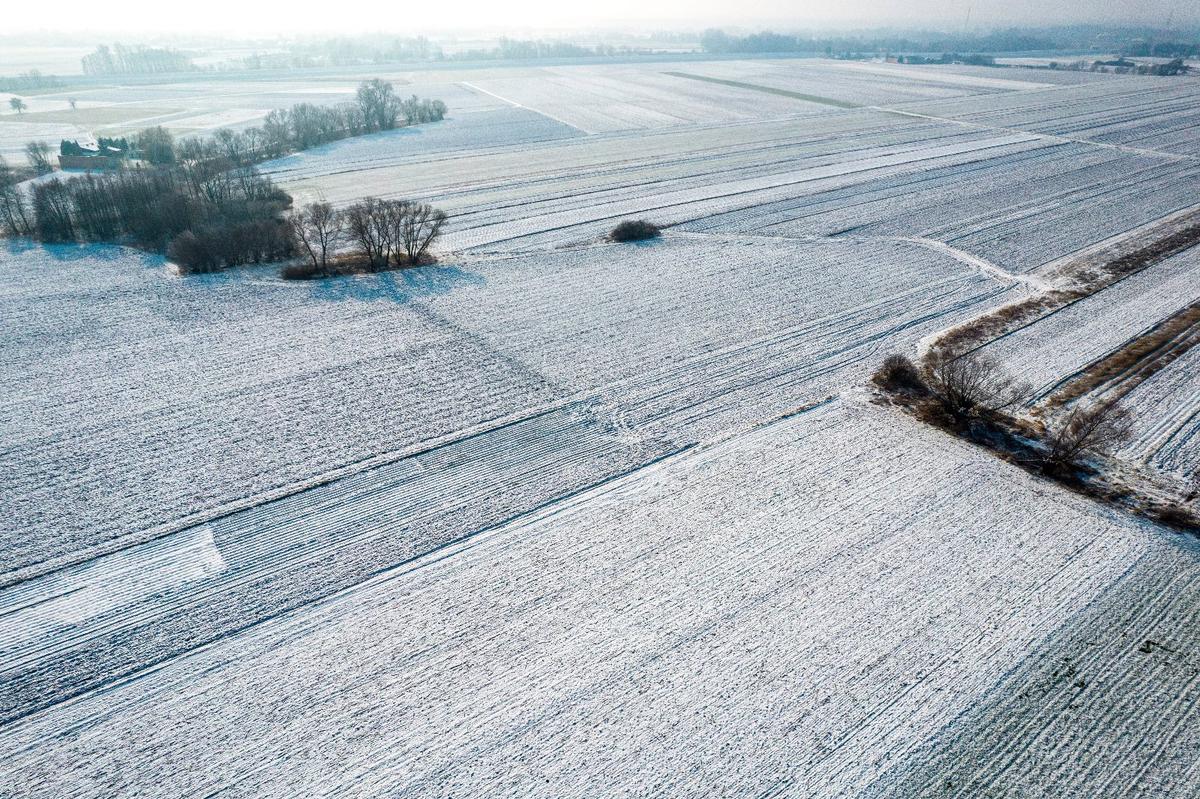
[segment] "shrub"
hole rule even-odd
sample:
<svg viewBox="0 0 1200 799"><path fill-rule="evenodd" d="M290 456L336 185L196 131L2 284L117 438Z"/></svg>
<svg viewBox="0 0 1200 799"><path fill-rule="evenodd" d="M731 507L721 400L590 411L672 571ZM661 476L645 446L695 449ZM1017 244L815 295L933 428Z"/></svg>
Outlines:
<svg viewBox="0 0 1200 799"><path fill-rule="evenodd" d="M295 251L289 230L285 224L276 220L252 220L234 223L221 220L180 233L168 244L167 255L185 273L207 272L230 266L279 260L293 255Z"/></svg>
<svg viewBox="0 0 1200 799"><path fill-rule="evenodd" d="M659 227L653 223L645 220L625 220L616 225L610 233L609 238L615 242L626 242L646 240L658 237L661 232Z"/></svg>
<svg viewBox="0 0 1200 799"><path fill-rule="evenodd" d="M181 273L188 274L213 271L220 265L219 256L207 239L199 237L191 231L185 231L171 241L167 249L167 257L179 267Z"/></svg>
<svg viewBox="0 0 1200 799"><path fill-rule="evenodd" d="M893 354L886 357L881 365L873 375L873 381L882 388L893 393L905 393L917 395L928 395L928 387L919 369L908 357L898 354Z"/></svg>

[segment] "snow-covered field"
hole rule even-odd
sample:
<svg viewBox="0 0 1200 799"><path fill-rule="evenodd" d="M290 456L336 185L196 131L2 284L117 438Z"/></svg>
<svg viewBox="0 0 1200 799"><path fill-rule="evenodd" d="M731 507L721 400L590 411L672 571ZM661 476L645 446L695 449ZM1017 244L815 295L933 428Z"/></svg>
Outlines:
<svg viewBox="0 0 1200 799"><path fill-rule="evenodd" d="M860 243L687 237L627 248L604 246L486 260L331 283L289 283L251 271L180 280L154 258L103 248L10 249L2 270L13 329L4 341L6 372L4 465L15 477L2 487L12 523L4 537L4 572L276 490L371 457L400 452L447 435L584 398L640 427L656 420L664 435L686 436L687 425L705 425L710 414L769 414L812 395L823 374L852 366L861 375L884 339L900 333L909 342L1003 295L1008 287L953 259L904 242Z"/></svg>
<svg viewBox="0 0 1200 799"><path fill-rule="evenodd" d="M1046 398L1097 362L1143 336L1160 322L1200 300L1200 248L1193 248L1166 259L1103 290L1049 314L984 346L980 352L1000 360L1012 374L1030 383L1029 405ZM1200 467L1200 391L1196 372L1198 348L1135 387L1123 400L1135 415L1133 439L1122 453L1186 479Z"/></svg>
<svg viewBox="0 0 1200 799"><path fill-rule="evenodd" d="M656 795L898 796L1003 794L1102 795L1111 784L1144 796L1194 788L1196 678L1187 658L1196 641L1197 551L1037 482L989 457L883 411L833 403L645 469L404 565L355 588L21 721L0 732L5 781L31 796L327 795L518 796ZM1148 638L1165 648L1138 652Z"/></svg>
<svg viewBox="0 0 1200 799"><path fill-rule="evenodd" d="M1124 400L1137 413L1134 437L1127 454L1151 463L1158 468L1175 472L1182 477L1200 473L1200 347L1193 347L1190 351L1129 393Z"/></svg>
<svg viewBox="0 0 1200 799"><path fill-rule="evenodd" d="M1032 400L1041 399L1091 364L1147 331L1159 322L1200 298L1200 249L1192 248L1167 259L990 343L981 351L1006 363L1010 371L1033 384Z"/></svg>
<svg viewBox="0 0 1200 799"><path fill-rule="evenodd" d="M439 265L372 276L290 284L265 267L181 279L163 259L117 247L7 244L0 248L0 651L0 797L203 796L1188 796L1200 791L1200 694L1194 664L1200 552L1192 541L1102 508L870 401L862 387L880 359L1041 286L1050 264L1197 203L1197 81L958 67L911 67L805 59L412 70L385 76L451 107L444 122L335 143L264 165L296 198L418 197L452 212ZM1200 296L1200 255L1183 252L984 348L1045 392ZM250 122L276 105L346 100L364 72L90 87L77 112L130 120L146 109L179 132ZM1180 473L1200 458L1195 349L1129 396L1143 416L1133 457ZM66 96L31 97L29 119L0 118L0 153L21 129L64 124ZM641 245L600 242L615 219L640 215L670 226L662 239Z"/></svg>

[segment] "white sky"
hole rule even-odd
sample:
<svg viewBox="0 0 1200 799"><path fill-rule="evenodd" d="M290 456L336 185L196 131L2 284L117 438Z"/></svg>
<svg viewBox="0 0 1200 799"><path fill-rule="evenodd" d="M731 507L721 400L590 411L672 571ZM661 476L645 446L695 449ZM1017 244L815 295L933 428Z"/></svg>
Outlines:
<svg viewBox="0 0 1200 799"><path fill-rule="evenodd" d="M55 30L112 34L158 32L170 33L215 32L252 34L289 33L416 33L456 30L504 29L519 30L590 28L649 28L696 29L711 25L794 28L825 26L924 25L944 30L961 29L970 19L971 25L1082 22L1192 25L1200 23L1200 3L1195 0L588 0L433 0L205 0L199 3L156 0L122 0L119 14L98 13L96 0L57 0L50 4L9 2L3 16L6 31Z"/></svg>

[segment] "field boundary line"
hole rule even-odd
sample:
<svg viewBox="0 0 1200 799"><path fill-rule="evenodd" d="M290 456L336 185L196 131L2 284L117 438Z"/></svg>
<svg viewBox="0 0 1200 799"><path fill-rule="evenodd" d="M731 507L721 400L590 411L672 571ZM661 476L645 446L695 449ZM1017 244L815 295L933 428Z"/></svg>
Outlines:
<svg viewBox="0 0 1200 799"><path fill-rule="evenodd" d="M585 130L560 118L536 108L531 107L505 97L496 93L483 88L473 83L466 81L460 81L459 85L492 97L508 104L513 107L533 112L571 128L579 131L587 135L594 135L593 132Z"/></svg>
<svg viewBox="0 0 1200 799"><path fill-rule="evenodd" d="M1200 162L1200 157L1189 155L1103 142L1057 134L1051 134L1010 127L992 125L964 120L904 110L892 107L875 105L863 107L884 113L925 120L952 124L970 128L1000 132L1025 133L1045 140L1063 143L1075 143L1149 157L1155 157L1178 161Z"/></svg>
<svg viewBox="0 0 1200 799"><path fill-rule="evenodd" d="M816 95L812 95L764 85L719 78L678 71L665 71L661 74L675 77L705 82L785 97L846 110L850 110L868 107L863 105Z"/></svg>
<svg viewBox="0 0 1200 799"><path fill-rule="evenodd" d="M558 402L489 420L399 449L368 457L304 479L190 514L150 528L115 537L85 550L78 550L57 558L28 564L0 575L1 590L120 551L172 536L191 528L207 525L238 513L353 476L422 455L512 426L581 405L586 402L587 395L573 395Z"/></svg>

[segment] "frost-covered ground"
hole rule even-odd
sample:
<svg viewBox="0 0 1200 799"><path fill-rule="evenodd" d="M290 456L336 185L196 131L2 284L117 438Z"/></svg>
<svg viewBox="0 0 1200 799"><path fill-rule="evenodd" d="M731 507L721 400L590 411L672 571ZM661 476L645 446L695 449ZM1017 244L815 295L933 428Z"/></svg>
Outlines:
<svg viewBox="0 0 1200 799"><path fill-rule="evenodd" d="M1134 437L1128 450L1128 455L1147 461L1160 468L1176 472L1183 477L1200 473L1200 347L1193 347L1190 351L1129 393L1124 400L1136 413Z"/></svg>
<svg viewBox="0 0 1200 799"><path fill-rule="evenodd" d="M982 352L1006 363L1010 371L1033 385L1031 400L1041 399L1084 369L1147 331L1161 321L1200 298L1200 248L1192 248L1158 263L992 342L983 348Z"/></svg>
<svg viewBox="0 0 1200 799"><path fill-rule="evenodd" d="M279 489L362 460L584 396L678 436L713 413L738 413L742 394L779 408L815 392L788 388L873 356L884 339L901 332L910 341L1004 294L1007 287L952 259L904 242L807 242L699 237L629 247L603 246L482 261L327 283L289 283L252 271L179 280L156 259L103 248L13 249L0 269L11 328L5 338L4 467L14 478L5 482L4 572Z"/></svg>
<svg viewBox="0 0 1200 799"><path fill-rule="evenodd" d="M1050 265L1197 203L1193 81L1028 71L789 60L422 69L386 76L451 105L445 122L336 143L265 165L296 198L421 197L453 213L438 267L310 283L286 283L265 267L180 279L162 259L111 246L0 248L0 506L0 796L620 795L947 796L1194 795L1200 788L1196 674L1197 547L1056 488L867 401L861 387L881 357L1042 286ZM1197 255L1186 251L987 347L1046 390L1197 298ZM248 122L275 105L346 99L363 73L331 72L92 88L78 106L114 118L166 108L177 131ZM1175 470L1197 458L1194 361L1189 355L1138 388L1140 457L1175 424L1151 465ZM634 246L599 243L615 219L636 214L671 226L662 240ZM21 125L58 124L66 98L46 96Z"/></svg>
<svg viewBox="0 0 1200 799"><path fill-rule="evenodd" d="M847 796L1106 795L1113 787L1133 795L1187 794L1195 785L1197 683L1188 659L1196 644L1197 551L1027 476L981 453L889 413L834 403L645 469L388 572L352 590L11 725L0 733L4 781L25 796L178 795L532 796L643 795Z"/></svg>
<svg viewBox="0 0 1200 799"><path fill-rule="evenodd" d="M490 149L468 147L443 156L387 138L334 143L315 158L301 156L265 167L296 195L346 203L365 193L430 199L455 212L452 246L486 250L549 247L593 239L623 215L649 215L688 230L826 236L842 233L932 238L1014 271L1030 271L1098 241L1195 205L1200 161L1171 147L1113 145L1103 134L1090 135L1087 120L1105 125L1137 96L1138 119L1171 119L1198 104L1200 81L1045 85L932 70L907 72L897 66L764 61L682 65L687 74L739 81L749 89L701 82L666 71L655 74L654 86L675 91L683 103L695 87L733 93L764 111L761 119L700 115L689 125L686 111L672 124L637 126L574 122L562 103L594 116L610 107L566 86L584 83L582 68L559 68L552 77L522 75L475 81L470 85L516 96L526 116L538 112L598 134L549 142L537 141ZM820 92L839 102L858 101L881 107L836 108L754 89L759 86L801 93ZM589 80L644 88L646 68L603 71ZM969 116L967 103L999 102L1008 97L1010 118L994 121ZM938 104L913 102L909 92L935 85L956 96ZM856 97L860 85L890 97ZM1195 127L1184 119L1179 134L1190 141ZM1048 129L1046 116L1058 111L1058 128ZM658 98L650 105L664 113L672 106Z"/></svg>

